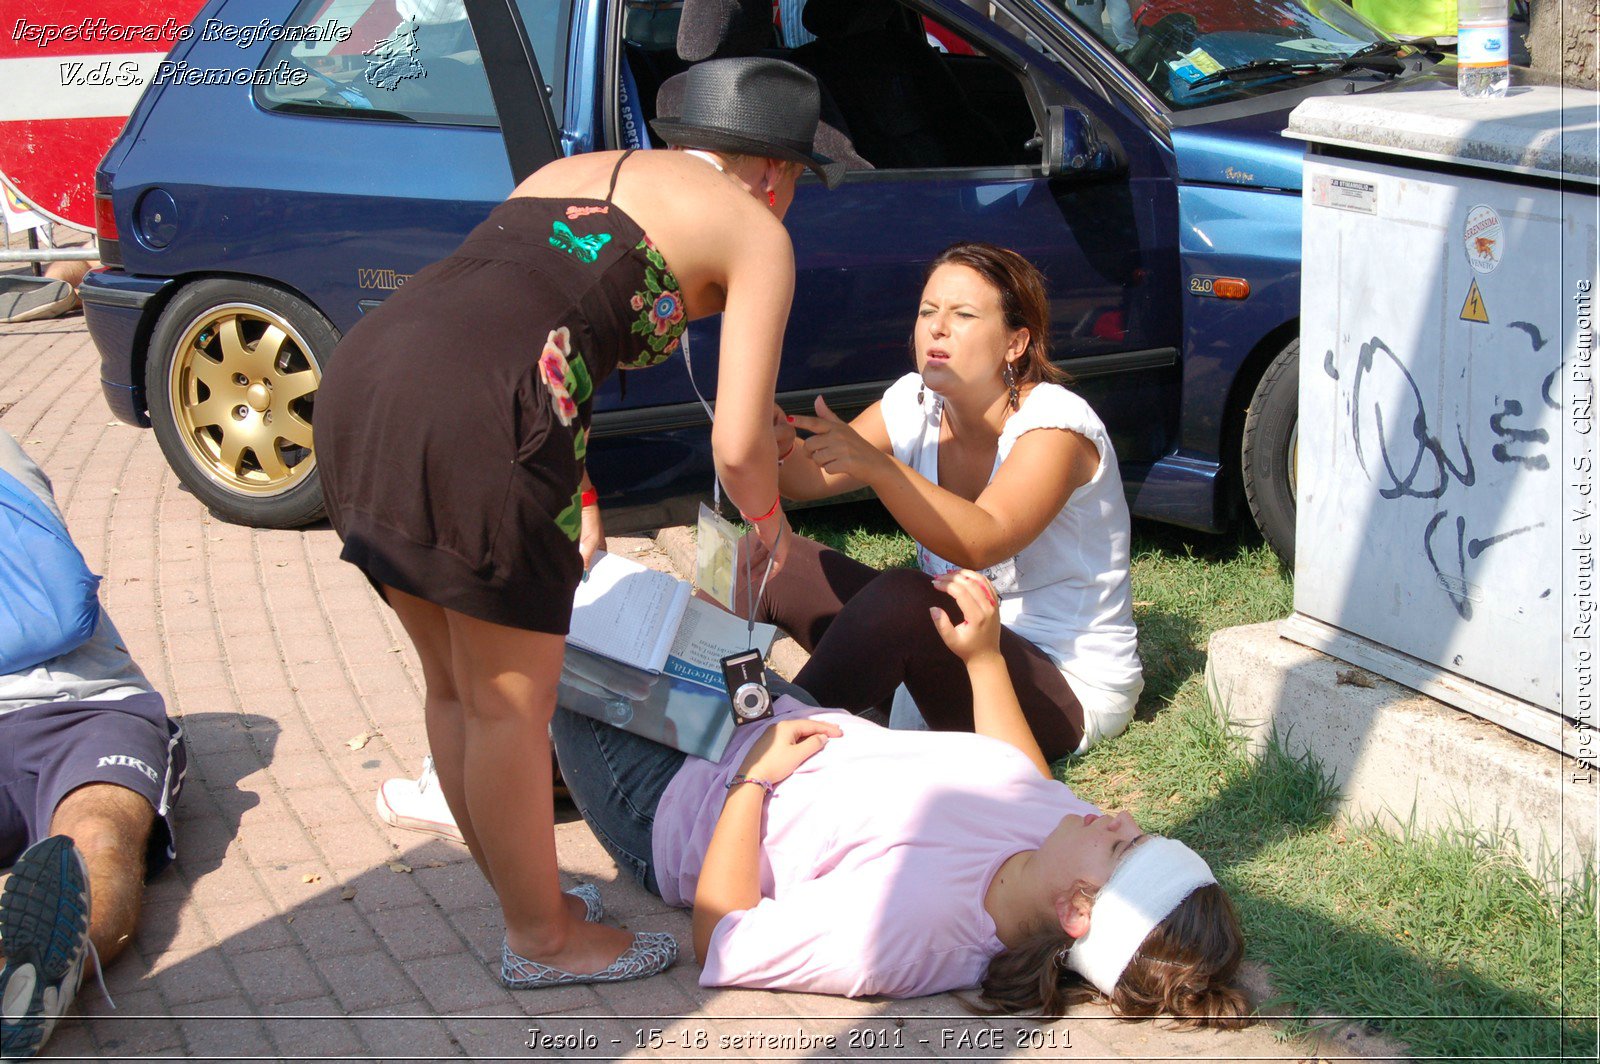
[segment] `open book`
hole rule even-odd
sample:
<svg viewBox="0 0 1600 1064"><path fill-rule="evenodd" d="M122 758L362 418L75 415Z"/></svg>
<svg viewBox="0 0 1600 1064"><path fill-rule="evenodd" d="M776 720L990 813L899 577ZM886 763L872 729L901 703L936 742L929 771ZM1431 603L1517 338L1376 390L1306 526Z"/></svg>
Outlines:
<svg viewBox="0 0 1600 1064"><path fill-rule="evenodd" d="M576 593L568 641L589 652L652 674L665 673L722 692L724 687L720 664L723 657L753 647L767 653L777 630L770 624L756 624L752 635L747 622L693 597L689 583L616 555L603 552L597 555Z"/></svg>
<svg viewBox="0 0 1600 1064"><path fill-rule="evenodd" d="M709 761L721 756L735 730L720 664L723 657L754 647L766 654L777 630L772 625L756 624L752 635L748 622L691 596L688 583L615 555L599 553L577 592L558 695L558 705Z"/></svg>

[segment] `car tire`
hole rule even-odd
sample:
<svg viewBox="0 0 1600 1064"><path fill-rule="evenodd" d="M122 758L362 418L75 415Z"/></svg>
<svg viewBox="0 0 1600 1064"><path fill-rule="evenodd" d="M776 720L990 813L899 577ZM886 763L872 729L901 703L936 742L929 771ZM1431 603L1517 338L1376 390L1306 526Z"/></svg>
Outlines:
<svg viewBox="0 0 1600 1064"><path fill-rule="evenodd" d="M151 423L167 461L185 487L218 516L233 523L265 528L297 528L319 519L325 511L312 440L315 392L339 334L322 314L300 298L265 284L246 280L216 278L193 282L177 294L159 317L149 345L145 377Z"/></svg>
<svg viewBox="0 0 1600 1064"><path fill-rule="evenodd" d="M1298 387L1300 343L1297 337L1272 360L1256 387L1245 418L1241 449L1241 464L1244 492L1252 515L1265 540L1289 567L1293 567L1295 553L1298 427Z"/></svg>

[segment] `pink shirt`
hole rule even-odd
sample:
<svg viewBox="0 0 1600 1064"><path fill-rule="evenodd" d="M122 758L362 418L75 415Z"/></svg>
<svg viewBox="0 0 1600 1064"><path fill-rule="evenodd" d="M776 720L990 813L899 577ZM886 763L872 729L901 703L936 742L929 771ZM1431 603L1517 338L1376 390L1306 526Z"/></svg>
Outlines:
<svg viewBox="0 0 1600 1064"><path fill-rule="evenodd" d="M966 733L890 731L840 710L816 710L786 696L775 706L779 716L806 715L835 722L844 732L781 784L765 806L760 874L761 903L723 917L713 933L700 984L785 989L845 995L915 996L978 985L991 957L1003 950L982 898L1004 859L1039 845L1064 815L1097 811L1060 783L1043 778L1022 753L998 740ZM653 837L654 864L664 900L677 906L691 906L706 850L722 808L726 784L763 728L740 728L719 763L690 758L668 786L656 813Z"/></svg>

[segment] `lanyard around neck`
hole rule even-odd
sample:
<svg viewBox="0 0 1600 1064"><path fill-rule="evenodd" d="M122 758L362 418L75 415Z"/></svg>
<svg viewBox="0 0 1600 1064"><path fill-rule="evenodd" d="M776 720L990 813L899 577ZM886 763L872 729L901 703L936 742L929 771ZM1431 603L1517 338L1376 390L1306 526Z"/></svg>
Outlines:
<svg viewBox="0 0 1600 1064"><path fill-rule="evenodd" d="M725 168L709 153L705 151L697 149L682 149L683 154L693 156L702 160L712 166L720 172L726 173Z"/></svg>

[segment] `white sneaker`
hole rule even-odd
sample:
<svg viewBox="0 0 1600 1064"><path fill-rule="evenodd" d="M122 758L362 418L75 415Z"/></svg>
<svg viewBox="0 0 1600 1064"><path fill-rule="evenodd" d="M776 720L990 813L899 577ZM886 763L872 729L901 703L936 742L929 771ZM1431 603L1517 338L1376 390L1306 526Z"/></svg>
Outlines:
<svg viewBox="0 0 1600 1064"><path fill-rule="evenodd" d="M462 836L440 788L431 755L424 758L422 774L416 779L394 778L384 781L379 787L375 802L377 814L384 822L393 827L420 832L444 839L463 842Z"/></svg>

